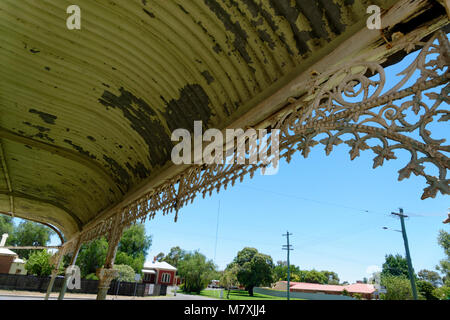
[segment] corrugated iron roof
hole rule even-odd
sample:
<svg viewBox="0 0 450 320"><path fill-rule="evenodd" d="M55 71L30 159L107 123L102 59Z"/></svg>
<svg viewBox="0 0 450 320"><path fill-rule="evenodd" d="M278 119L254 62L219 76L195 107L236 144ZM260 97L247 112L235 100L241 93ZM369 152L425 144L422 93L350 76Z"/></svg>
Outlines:
<svg viewBox="0 0 450 320"><path fill-rule="evenodd" d="M146 269L156 269L173 270L178 270L175 267L164 261L159 262L157 261L148 261L150 262L145 262L143 268Z"/></svg>

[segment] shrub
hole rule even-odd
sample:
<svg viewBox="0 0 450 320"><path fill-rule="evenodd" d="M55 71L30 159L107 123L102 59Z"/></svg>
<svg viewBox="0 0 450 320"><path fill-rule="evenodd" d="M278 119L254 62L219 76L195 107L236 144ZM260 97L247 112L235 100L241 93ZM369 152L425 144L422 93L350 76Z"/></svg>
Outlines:
<svg viewBox="0 0 450 320"><path fill-rule="evenodd" d="M413 298L412 291L409 279L403 276L395 276L390 275L381 277L381 284L386 287L386 293L381 296L383 300L412 300Z"/></svg>
<svg viewBox="0 0 450 320"><path fill-rule="evenodd" d="M354 293L352 296L356 299L358 300L362 300L363 297L362 294L358 293Z"/></svg>
<svg viewBox="0 0 450 320"><path fill-rule="evenodd" d="M40 276L47 276L51 274L53 267L50 262L51 254L45 250L41 250L43 251L38 251L32 252L27 261L25 265L25 268L29 274Z"/></svg>
<svg viewBox="0 0 450 320"><path fill-rule="evenodd" d="M120 265L114 265L114 269L118 271L119 273L118 277L117 278L118 280L126 282L135 282L134 277L135 277L135 273L133 269L133 268L128 265L122 265L118 264Z"/></svg>
<svg viewBox="0 0 450 320"><path fill-rule="evenodd" d="M92 273L88 274L85 278L85 279L90 280L99 280L99 279L96 275L95 273Z"/></svg>
<svg viewBox="0 0 450 320"><path fill-rule="evenodd" d="M433 290L433 296L440 300L450 300L450 286L443 286Z"/></svg>

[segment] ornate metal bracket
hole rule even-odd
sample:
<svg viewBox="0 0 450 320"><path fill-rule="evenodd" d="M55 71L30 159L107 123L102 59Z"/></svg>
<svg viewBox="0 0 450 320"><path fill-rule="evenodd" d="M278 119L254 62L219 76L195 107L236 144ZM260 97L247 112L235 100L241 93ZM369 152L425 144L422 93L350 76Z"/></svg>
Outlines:
<svg viewBox="0 0 450 320"><path fill-rule="evenodd" d="M449 181L446 177L450 162L445 153L450 151L450 145L443 145L445 139L436 140L432 138L427 126L438 117L438 121L449 121L450 111L440 108L449 104L449 72L450 56L448 41L444 33L438 32L425 43L418 42L423 48L412 64L400 73L403 77L398 83L386 92L382 93L386 85L386 76L384 68L376 62L358 62L335 69L319 76L312 85L305 101L288 116L279 121L274 127L281 130L280 147L282 151L281 156L289 162L294 152L299 151L306 158L312 147L320 143L324 145L328 156L335 146L343 142L351 147L350 154L351 161L359 156L361 150L371 149L376 155L373 168L381 166L385 160L396 159L394 150L399 149L407 150L411 156L409 163L399 171L399 180L410 177L411 173L425 177L429 186L425 188L422 198L435 197L438 191L444 194L449 194ZM438 168L439 176L433 176L425 172L425 163L429 163ZM421 76L410 86L403 88L417 70ZM439 93L425 91L443 85ZM368 142L372 138L380 143L371 147ZM326 137L318 141L314 139L322 133ZM427 105L423 99L424 94L431 102Z"/></svg>

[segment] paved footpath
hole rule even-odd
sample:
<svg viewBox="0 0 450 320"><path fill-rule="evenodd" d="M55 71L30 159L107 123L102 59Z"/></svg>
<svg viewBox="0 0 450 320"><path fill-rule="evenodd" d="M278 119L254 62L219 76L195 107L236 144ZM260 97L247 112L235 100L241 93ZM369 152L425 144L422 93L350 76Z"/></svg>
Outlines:
<svg viewBox="0 0 450 320"><path fill-rule="evenodd" d="M108 295L106 300L218 300L210 297L199 296L195 295L188 295L177 293L175 297L171 292L171 294L164 296L135 297L129 296L122 296ZM39 292L17 291L0 290L0 300L44 300L45 294ZM66 293L64 300L95 300L97 295L91 294L84 294ZM57 300L58 294L55 292L50 295L50 300Z"/></svg>

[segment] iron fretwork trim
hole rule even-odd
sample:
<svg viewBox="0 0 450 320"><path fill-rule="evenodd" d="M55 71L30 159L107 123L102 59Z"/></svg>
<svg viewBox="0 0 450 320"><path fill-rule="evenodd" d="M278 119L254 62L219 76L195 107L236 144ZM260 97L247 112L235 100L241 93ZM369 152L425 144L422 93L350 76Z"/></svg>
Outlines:
<svg viewBox="0 0 450 320"><path fill-rule="evenodd" d="M351 161L360 155L360 151L370 149L376 154L373 167L381 166L385 160L396 159L394 150L401 149L409 151L411 158L408 164L399 171L399 180L410 177L411 173L425 178L428 184L421 198L435 197L438 191L444 194L449 194L449 180L446 175L450 165L449 159L444 153L450 151L450 146L444 145L445 139L437 140L433 139L426 127L435 117L440 116L437 121L449 121L450 111L438 107L450 102L449 95L449 72L450 56L449 43L445 34L438 30L426 43L419 41L407 43L403 49L408 53L417 46L423 47L416 59L400 74L405 77L386 93L381 93L387 81L384 69L378 62L357 62L335 68L325 73L316 75L312 83L308 83L309 92L301 98L290 98L292 106L291 111L279 120L272 120L271 129L280 129L280 157L290 161L294 153L299 152L307 158L310 148L323 143L327 156L335 146L344 142L351 147L350 154ZM180 208L193 201L199 193L205 196L244 179L249 173L252 178L255 171L267 165L262 163L251 165L234 163L223 165L192 165L183 172L152 190L139 199L131 203L108 218L81 232L82 243L112 233L115 219L119 219L122 229L140 219L143 223L148 215L151 220L160 209L164 215L176 210L175 221ZM423 91L440 86L444 85L440 93L424 93L434 103L428 107L422 100ZM435 176L425 173L424 163L430 163L438 169L439 175ZM421 75L415 83L405 89L401 89L417 70ZM404 112L409 110L419 119L411 124ZM345 98L355 98L363 94L362 102L350 102ZM371 147L368 142L371 139L382 143ZM323 139L316 141L318 135L326 135ZM378 74L379 80L372 79ZM351 139L343 137L350 134Z"/></svg>

